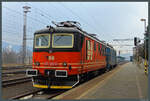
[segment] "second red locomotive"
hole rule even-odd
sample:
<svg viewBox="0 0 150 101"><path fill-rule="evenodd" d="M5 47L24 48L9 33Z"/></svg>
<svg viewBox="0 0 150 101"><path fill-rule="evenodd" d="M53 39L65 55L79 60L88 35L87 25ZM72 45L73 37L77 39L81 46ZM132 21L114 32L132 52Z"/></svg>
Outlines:
<svg viewBox="0 0 150 101"><path fill-rule="evenodd" d="M88 74L96 71L109 69L111 65L112 66L116 65L116 61L114 61L112 65L107 63L111 57L107 59L107 53L106 49L112 50L113 54L114 52L114 56L116 55L115 51L112 47L101 41L95 37L91 34L89 34L81 29L78 25L79 24L78 22L70 21L65 21L67 22L53 23L57 26L56 27L52 27L50 26L45 29L41 30L35 32L34 37L33 61L33 69L31 70L27 70L27 74L28 76L32 76L33 80L33 86L36 87L41 88L62 89L69 89L73 87L78 84L81 80L85 79L90 75Z"/></svg>

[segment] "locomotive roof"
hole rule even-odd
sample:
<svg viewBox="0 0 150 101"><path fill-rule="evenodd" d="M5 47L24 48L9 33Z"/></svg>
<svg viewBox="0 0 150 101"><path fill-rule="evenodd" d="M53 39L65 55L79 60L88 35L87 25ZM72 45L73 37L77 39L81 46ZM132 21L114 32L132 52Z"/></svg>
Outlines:
<svg viewBox="0 0 150 101"><path fill-rule="evenodd" d="M58 32L64 33L62 32L66 33L77 32L79 32L79 30L75 28L65 27L53 27L55 33L60 33ZM46 29L39 30L35 32L35 34L46 33L50 33L51 32L49 28L44 28Z"/></svg>
<svg viewBox="0 0 150 101"><path fill-rule="evenodd" d="M107 47L108 47L114 50L114 48L112 46L107 44L100 40L96 37L92 35L91 35L84 31L75 27L49 27L51 28L47 28L36 31L34 34L48 33L52 32L51 31L52 28L55 33L61 33L59 32L64 33L69 33L76 32L84 35L91 38L92 39L99 42Z"/></svg>

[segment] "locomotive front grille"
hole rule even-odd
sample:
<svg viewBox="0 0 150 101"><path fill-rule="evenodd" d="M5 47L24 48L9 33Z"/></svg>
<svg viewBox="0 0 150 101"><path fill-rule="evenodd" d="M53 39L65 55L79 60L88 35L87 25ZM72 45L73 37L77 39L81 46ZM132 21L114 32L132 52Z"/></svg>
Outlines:
<svg viewBox="0 0 150 101"><path fill-rule="evenodd" d="M45 73L45 75L50 77L54 77L55 75L55 70L47 70L46 68Z"/></svg>
<svg viewBox="0 0 150 101"><path fill-rule="evenodd" d="M65 70L56 70L55 73L55 77L67 77L67 71Z"/></svg>
<svg viewBox="0 0 150 101"><path fill-rule="evenodd" d="M35 76L37 77L33 77L33 80L35 84L48 85L48 79L44 77L40 76Z"/></svg>

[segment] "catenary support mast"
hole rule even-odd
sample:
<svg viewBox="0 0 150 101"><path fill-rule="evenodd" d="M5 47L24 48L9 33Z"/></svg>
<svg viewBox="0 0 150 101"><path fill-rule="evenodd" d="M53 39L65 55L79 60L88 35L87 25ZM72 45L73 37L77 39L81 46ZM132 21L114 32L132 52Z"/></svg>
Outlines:
<svg viewBox="0 0 150 101"><path fill-rule="evenodd" d="M24 11L24 18L23 31L23 38L22 51L22 64L25 64L26 54L26 27L27 17L27 13L31 11L28 10L32 7L27 6L23 6L23 11L24 9L23 13Z"/></svg>

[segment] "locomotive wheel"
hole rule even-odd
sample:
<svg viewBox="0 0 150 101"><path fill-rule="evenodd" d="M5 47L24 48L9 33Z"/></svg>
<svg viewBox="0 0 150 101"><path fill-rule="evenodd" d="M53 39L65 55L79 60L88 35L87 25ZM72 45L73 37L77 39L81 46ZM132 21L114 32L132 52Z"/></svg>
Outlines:
<svg viewBox="0 0 150 101"><path fill-rule="evenodd" d="M113 66L111 65L109 70L111 71L113 68Z"/></svg>
<svg viewBox="0 0 150 101"><path fill-rule="evenodd" d="M107 68L106 67L105 72L109 72L110 70L111 69Z"/></svg>
<svg viewBox="0 0 150 101"><path fill-rule="evenodd" d="M85 79L86 81L90 79L90 73L88 71L85 75Z"/></svg>
<svg viewBox="0 0 150 101"><path fill-rule="evenodd" d="M106 68L102 69L97 70L99 71L98 75L100 75L106 72Z"/></svg>
<svg viewBox="0 0 150 101"><path fill-rule="evenodd" d="M80 74L79 77L79 81L80 83L84 82L85 78L84 80L84 74Z"/></svg>
<svg viewBox="0 0 150 101"><path fill-rule="evenodd" d="M106 68L105 67L102 71L102 73L105 73L106 72Z"/></svg>
<svg viewBox="0 0 150 101"><path fill-rule="evenodd" d="M111 69L111 70L115 68L114 67L112 64Z"/></svg>

